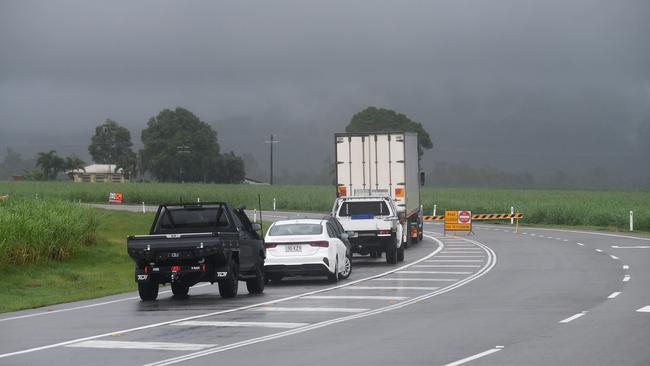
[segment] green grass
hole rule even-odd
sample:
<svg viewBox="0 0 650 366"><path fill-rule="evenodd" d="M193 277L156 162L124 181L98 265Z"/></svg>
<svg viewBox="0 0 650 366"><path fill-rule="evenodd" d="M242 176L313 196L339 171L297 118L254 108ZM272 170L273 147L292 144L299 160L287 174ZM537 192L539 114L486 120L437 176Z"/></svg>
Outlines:
<svg viewBox="0 0 650 366"><path fill-rule="evenodd" d="M635 230L650 231L650 191L580 190L546 189L437 188L426 186L422 191L422 200L426 213L430 214L435 203L440 214L446 209L467 209L477 213L508 213L512 205L525 215L524 224L561 225L595 227L613 230L626 230L628 226L629 211L633 210L635 214ZM56 182L0 182L0 194L54 197L70 200L81 200L85 202L107 202L108 192L117 191L124 193L125 204L173 202L195 202L198 196L202 201L226 201L232 205L243 204L250 208L256 208L258 193L262 198L262 205L265 210L269 210L275 197L277 210L330 211L335 193L334 186L267 186L155 183L139 183L119 184Z"/></svg>
<svg viewBox="0 0 650 366"><path fill-rule="evenodd" d="M57 260L63 260L68 258L81 248L95 243L98 221L94 211L89 208L72 202L54 198L38 199L19 197L12 197L11 199L0 201L0 254L0 263L9 264L18 264L35 263L50 259Z"/></svg>

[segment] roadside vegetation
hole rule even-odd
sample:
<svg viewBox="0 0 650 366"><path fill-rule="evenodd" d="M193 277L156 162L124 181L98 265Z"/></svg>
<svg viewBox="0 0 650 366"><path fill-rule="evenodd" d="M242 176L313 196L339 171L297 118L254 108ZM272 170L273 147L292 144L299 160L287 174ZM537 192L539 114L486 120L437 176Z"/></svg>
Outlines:
<svg viewBox="0 0 650 366"><path fill-rule="evenodd" d="M629 210L634 210L634 222L635 230L650 232L650 191L584 190L549 189L510 189L425 187L422 191L422 200L425 214L432 214L434 204L437 205L437 213L442 214L445 209L466 209L478 213L507 213L513 205L517 211L526 214L521 224L535 224L594 227L611 230L628 230ZM274 197L277 210L296 210L326 212L331 209L335 192L334 186L271 186L159 183L99 184L84 184L68 182L0 182L0 194L59 198L64 200L100 203L107 202L108 192L115 191L124 193L124 204L157 204L163 202L196 202L198 197L202 202L213 201L225 201L233 205L244 204L250 209L258 208L257 195L261 196L263 210L272 210Z"/></svg>

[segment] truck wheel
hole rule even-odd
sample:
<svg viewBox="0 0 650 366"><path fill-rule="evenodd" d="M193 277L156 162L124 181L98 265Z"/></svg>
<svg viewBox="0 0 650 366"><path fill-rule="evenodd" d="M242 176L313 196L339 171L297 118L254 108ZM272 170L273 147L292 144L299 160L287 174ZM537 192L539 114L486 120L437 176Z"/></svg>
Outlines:
<svg viewBox="0 0 650 366"><path fill-rule="evenodd" d="M335 263L335 266L334 273L328 273L327 277L329 282L332 283L337 283L339 278L338 263L338 258Z"/></svg>
<svg viewBox="0 0 650 366"><path fill-rule="evenodd" d="M403 245L398 248L397 251L397 261L400 262L404 261L404 254L405 246Z"/></svg>
<svg viewBox="0 0 650 366"><path fill-rule="evenodd" d="M175 297L182 298L187 296L189 291L189 286L187 286L181 283L175 282L171 284L171 289L174 296Z"/></svg>
<svg viewBox="0 0 650 366"><path fill-rule="evenodd" d="M258 264L255 270L255 278L247 280L246 283L247 289L250 294L258 294L263 293L266 281L264 274L263 268L263 264Z"/></svg>
<svg viewBox="0 0 650 366"><path fill-rule="evenodd" d="M350 275L352 271L352 263L351 258L349 254L346 254L344 268L343 272L340 273L339 276L340 279L347 279Z"/></svg>
<svg viewBox="0 0 650 366"><path fill-rule="evenodd" d="M237 263L232 259L228 275L228 279L222 280L218 282L219 292L222 298L232 298L236 296L238 291L238 285L239 281Z"/></svg>
<svg viewBox="0 0 650 366"><path fill-rule="evenodd" d="M397 262L397 240L402 240L394 237L392 241L388 246L388 248L386 248L386 262L389 264L396 264Z"/></svg>
<svg viewBox="0 0 650 366"><path fill-rule="evenodd" d="M138 290L141 300L146 301L151 301L156 300L158 295L159 289L158 283L154 282L148 282L138 282Z"/></svg>

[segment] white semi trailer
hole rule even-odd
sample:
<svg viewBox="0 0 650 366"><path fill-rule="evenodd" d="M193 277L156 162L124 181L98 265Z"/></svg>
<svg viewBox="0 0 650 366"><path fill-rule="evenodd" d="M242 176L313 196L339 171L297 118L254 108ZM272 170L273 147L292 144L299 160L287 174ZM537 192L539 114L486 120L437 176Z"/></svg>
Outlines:
<svg viewBox="0 0 650 366"><path fill-rule="evenodd" d="M404 132L382 132L378 133L335 133L336 180L338 197L361 196L390 196L395 202L400 222L403 226L402 243L416 242L422 239L422 217L420 197L420 187L424 182L424 174L420 170L418 152L418 138L416 133Z"/></svg>

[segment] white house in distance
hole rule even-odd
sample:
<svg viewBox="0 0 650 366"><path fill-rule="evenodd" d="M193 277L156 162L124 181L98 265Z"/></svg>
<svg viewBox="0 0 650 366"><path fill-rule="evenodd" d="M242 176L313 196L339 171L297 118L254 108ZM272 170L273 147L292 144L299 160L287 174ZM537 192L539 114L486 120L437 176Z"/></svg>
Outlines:
<svg viewBox="0 0 650 366"><path fill-rule="evenodd" d="M125 183L129 181L126 177L122 168L116 169L116 164L93 164L83 168L86 170L77 169L66 172L66 173L74 182L111 183Z"/></svg>

